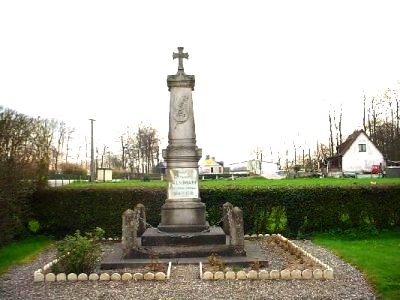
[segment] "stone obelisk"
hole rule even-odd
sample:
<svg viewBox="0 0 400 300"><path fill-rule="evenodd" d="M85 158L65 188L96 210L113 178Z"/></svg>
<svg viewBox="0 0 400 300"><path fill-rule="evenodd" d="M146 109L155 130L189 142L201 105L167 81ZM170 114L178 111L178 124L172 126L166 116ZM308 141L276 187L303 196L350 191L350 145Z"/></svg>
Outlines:
<svg viewBox="0 0 400 300"><path fill-rule="evenodd" d="M201 157L201 150L196 145L195 123L194 119L192 93L195 83L195 76L185 74L183 66L183 58L188 59L188 53L183 53L183 47L178 47L178 53L173 53L173 59L178 58L178 72L174 75L168 75L167 79L167 83L170 94L169 127L168 142L167 149L163 149L163 157L166 161L168 186L167 198L162 208L161 217L161 222L158 227L159 230L169 232L199 232L208 229L208 223L206 222L205 205L199 198L198 169L198 162Z"/></svg>

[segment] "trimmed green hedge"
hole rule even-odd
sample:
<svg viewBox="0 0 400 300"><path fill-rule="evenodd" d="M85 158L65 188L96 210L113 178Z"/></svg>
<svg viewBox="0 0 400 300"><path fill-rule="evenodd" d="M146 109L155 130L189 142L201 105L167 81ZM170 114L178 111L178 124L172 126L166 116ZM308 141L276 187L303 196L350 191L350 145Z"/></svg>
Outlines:
<svg viewBox="0 0 400 300"><path fill-rule="evenodd" d="M244 210L245 233L274 232L281 232L291 236L301 233L362 227L366 225L373 225L379 229L388 228L400 225L400 186L382 187L352 187L275 188L262 187L218 188L201 188L201 199L207 206L209 224L218 224L222 217L222 205L228 201ZM32 207L33 211L45 232L61 237L67 233L71 233L78 229L82 231L89 231L97 226L103 228L108 236L121 236L122 212L129 208L134 208L136 204L141 203L146 207L147 222L156 227L160 221L160 212L166 196L166 190L162 188L135 188L125 189L50 189L38 192L33 196Z"/></svg>

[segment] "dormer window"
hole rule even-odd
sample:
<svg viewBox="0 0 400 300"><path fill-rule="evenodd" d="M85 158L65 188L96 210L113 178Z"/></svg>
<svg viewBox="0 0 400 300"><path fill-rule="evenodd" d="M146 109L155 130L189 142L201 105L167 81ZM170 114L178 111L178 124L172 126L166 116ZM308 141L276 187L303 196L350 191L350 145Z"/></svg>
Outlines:
<svg viewBox="0 0 400 300"><path fill-rule="evenodd" d="M366 152L366 144L358 144L359 150L359 152Z"/></svg>

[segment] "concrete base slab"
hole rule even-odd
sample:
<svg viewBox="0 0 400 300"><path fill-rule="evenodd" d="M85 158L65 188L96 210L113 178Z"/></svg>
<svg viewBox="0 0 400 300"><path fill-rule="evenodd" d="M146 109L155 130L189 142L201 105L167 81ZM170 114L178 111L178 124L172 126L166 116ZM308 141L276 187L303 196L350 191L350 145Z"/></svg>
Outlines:
<svg viewBox="0 0 400 300"><path fill-rule="evenodd" d="M154 262L154 258L132 258L122 259L122 251L119 244L115 244L116 250L105 256L100 263L100 270L107 270L139 267L148 265ZM226 265L233 264L241 266L246 266L250 263L258 261L263 265L267 265L267 257L265 252L260 247L257 241L253 241L245 240L244 249L245 251L245 255L241 256L219 255L222 262L224 262ZM200 262L205 263L209 262L207 256L200 257L177 257L163 258L157 257L157 263L166 263L171 262L177 264L196 264ZM208 254L215 253L212 252Z"/></svg>

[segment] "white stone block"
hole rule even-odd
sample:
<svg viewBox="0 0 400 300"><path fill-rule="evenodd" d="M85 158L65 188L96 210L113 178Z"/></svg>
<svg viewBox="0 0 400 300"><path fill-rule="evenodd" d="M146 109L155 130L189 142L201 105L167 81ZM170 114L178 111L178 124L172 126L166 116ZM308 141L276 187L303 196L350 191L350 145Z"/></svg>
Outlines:
<svg viewBox="0 0 400 300"><path fill-rule="evenodd" d="M101 273L99 279L101 281L109 281L110 279L110 275L107 273Z"/></svg>
<svg viewBox="0 0 400 300"><path fill-rule="evenodd" d="M331 269L327 269L323 271L323 277L326 279L332 279L334 278L333 274L333 270Z"/></svg>
<svg viewBox="0 0 400 300"><path fill-rule="evenodd" d="M321 269L315 269L313 272L313 277L316 279L322 279L323 275L323 273Z"/></svg>
<svg viewBox="0 0 400 300"><path fill-rule="evenodd" d="M214 277L213 273L209 271L207 271L203 273L202 278L204 280L212 280Z"/></svg>
<svg viewBox="0 0 400 300"><path fill-rule="evenodd" d="M98 281L99 279L99 275L96 273L91 273L88 278L90 282L91 281Z"/></svg>
<svg viewBox="0 0 400 300"><path fill-rule="evenodd" d="M236 276L236 273L233 271L227 271L225 274L225 279L230 280L235 280Z"/></svg>
<svg viewBox="0 0 400 300"><path fill-rule="evenodd" d="M253 238L257 238L257 234L253 234L249 237Z"/></svg>
<svg viewBox="0 0 400 300"><path fill-rule="evenodd" d="M145 279L143 280L153 280L154 278L154 273L150 272L146 272L148 273L145 273L143 278Z"/></svg>
<svg viewBox="0 0 400 300"><path fill-rule="evenodd" d="M166 279L166 274L163 272L157 272L156 274L155 272L154 278L155 280L162 281Z"/></svg>
<svg viewBox="0 0 400 300"><path fill-rule="evenodd" d="M124 281L129 281L133 279L133 277L131 273L123 273L121 277L121 280Z"/></svg>
<svg viewBox="0 0 400 300"><path fill-rule="evenodd" d="M81 273L79 274L77 279L79 280L77 281L87 281L88 279L88 275L84 273Z"/></svg>
<svg viewBox="0 0 400 300"><path fill-rule="evenodd" d="M302 278L305 279L311 279L312 277L312 271L310 269L306 269L302 271Z"/></svg>
<svg viewBox="0 0 400 300"><path fill-rule="evenodd" d="M45 281L50 282L54 282L56 279L56 277L54 273L49 273L45 275Z"/></svg>
<svg viewBox="0 0 400 300"><path fill-rule="evenodd" d="M285 269L281 271L280 274L282 279L291 279L291 274L290 270L286 269Z"/></svg>
<svg viewBox="0 0 400 300"><path fill-rule="evenodd" d="M214 279L217 280L223 280L225 277L224 272L220 271L218 271L214 273Z"/></svg>
<svg viewBox="0 0 400 300"><path fill-rule="evenodd" d="M133 279L136 280L143 280L143 276L144 277L142 273L134 273L133 275Z"/></svg>
<svg viewBox="0 0 400 300"><path fill-rule="evenodd" d="M245 236L244 234L244 239L246 239L250 238L250 235L246 234Z"/></svg>
<svg viewBox="0 0 400 300"><path fill-rule="evenodd" d="M261 270L258 275L259 279L265 280L263 279L269 279L269 272L265 270Z"/></svg>
<svg viewBox="0 0 400 300"><path fill-rule="evenodd" d="M43 282L45 278L43 274L44 273L39 272L35 272L37 273L34 273L34 282Z"/></svg>
<svg viewBox="0 0 400 300"><path fill-rule="evenodd" d="M264 235L262 234L258 234L259 239L260 238L264 237Z"/></svg>
<svg viewBox="0 0 400 300"><path fill-rule="evenodd" d="M113 281L120 281L121 279L121 275L118 273L112 273L110 278L112 282Z"/></svg>
<svg viewBox="0 0 400 300"><path fill-rule="evenodd" d="M74 273L69 273L67 276L67 280L70 281L77 281L77 275Z"/></svg>
<svg viewBox="0 0 400 300"><path fill-rule="evenodd" d="M271 270L270 273L270 279L279 279L280 277L280 272L277 270Z"/></svg>
<svg viewBox="0 0 400 300"><path fill-rule="evenodd" d="M302 277L302 272L300 270L296 269L294 270L292 270L291 273L291 278L294 279L301 279Z"/></svg>
<svg viewBox="0 0 400 300"><path fill-rule="evenodd" d="M267 237L270 237L270 234L266 234L263 236Z"/></svg>
<svg viewBox="0 0 400 300"><path fill-rule="evenodd" d="M257 279L258 277L258 272L254 270L250 270L247 274L247 278L253 280Z"/></svg>
<svg viewBox="0 0 400 300"><path fill-rule="evenodd" d="M64 273L60 273L56 275L56 281L66 281L67 279L66 274Z"/></svg>
<svg viewBox="0 0 400 300"><path fill-rule="evenodd" d="M247 275L246 272L241 270L242 271L238 271L236 275L236 278L239 280L243 280L247 279Z"/></svg>

